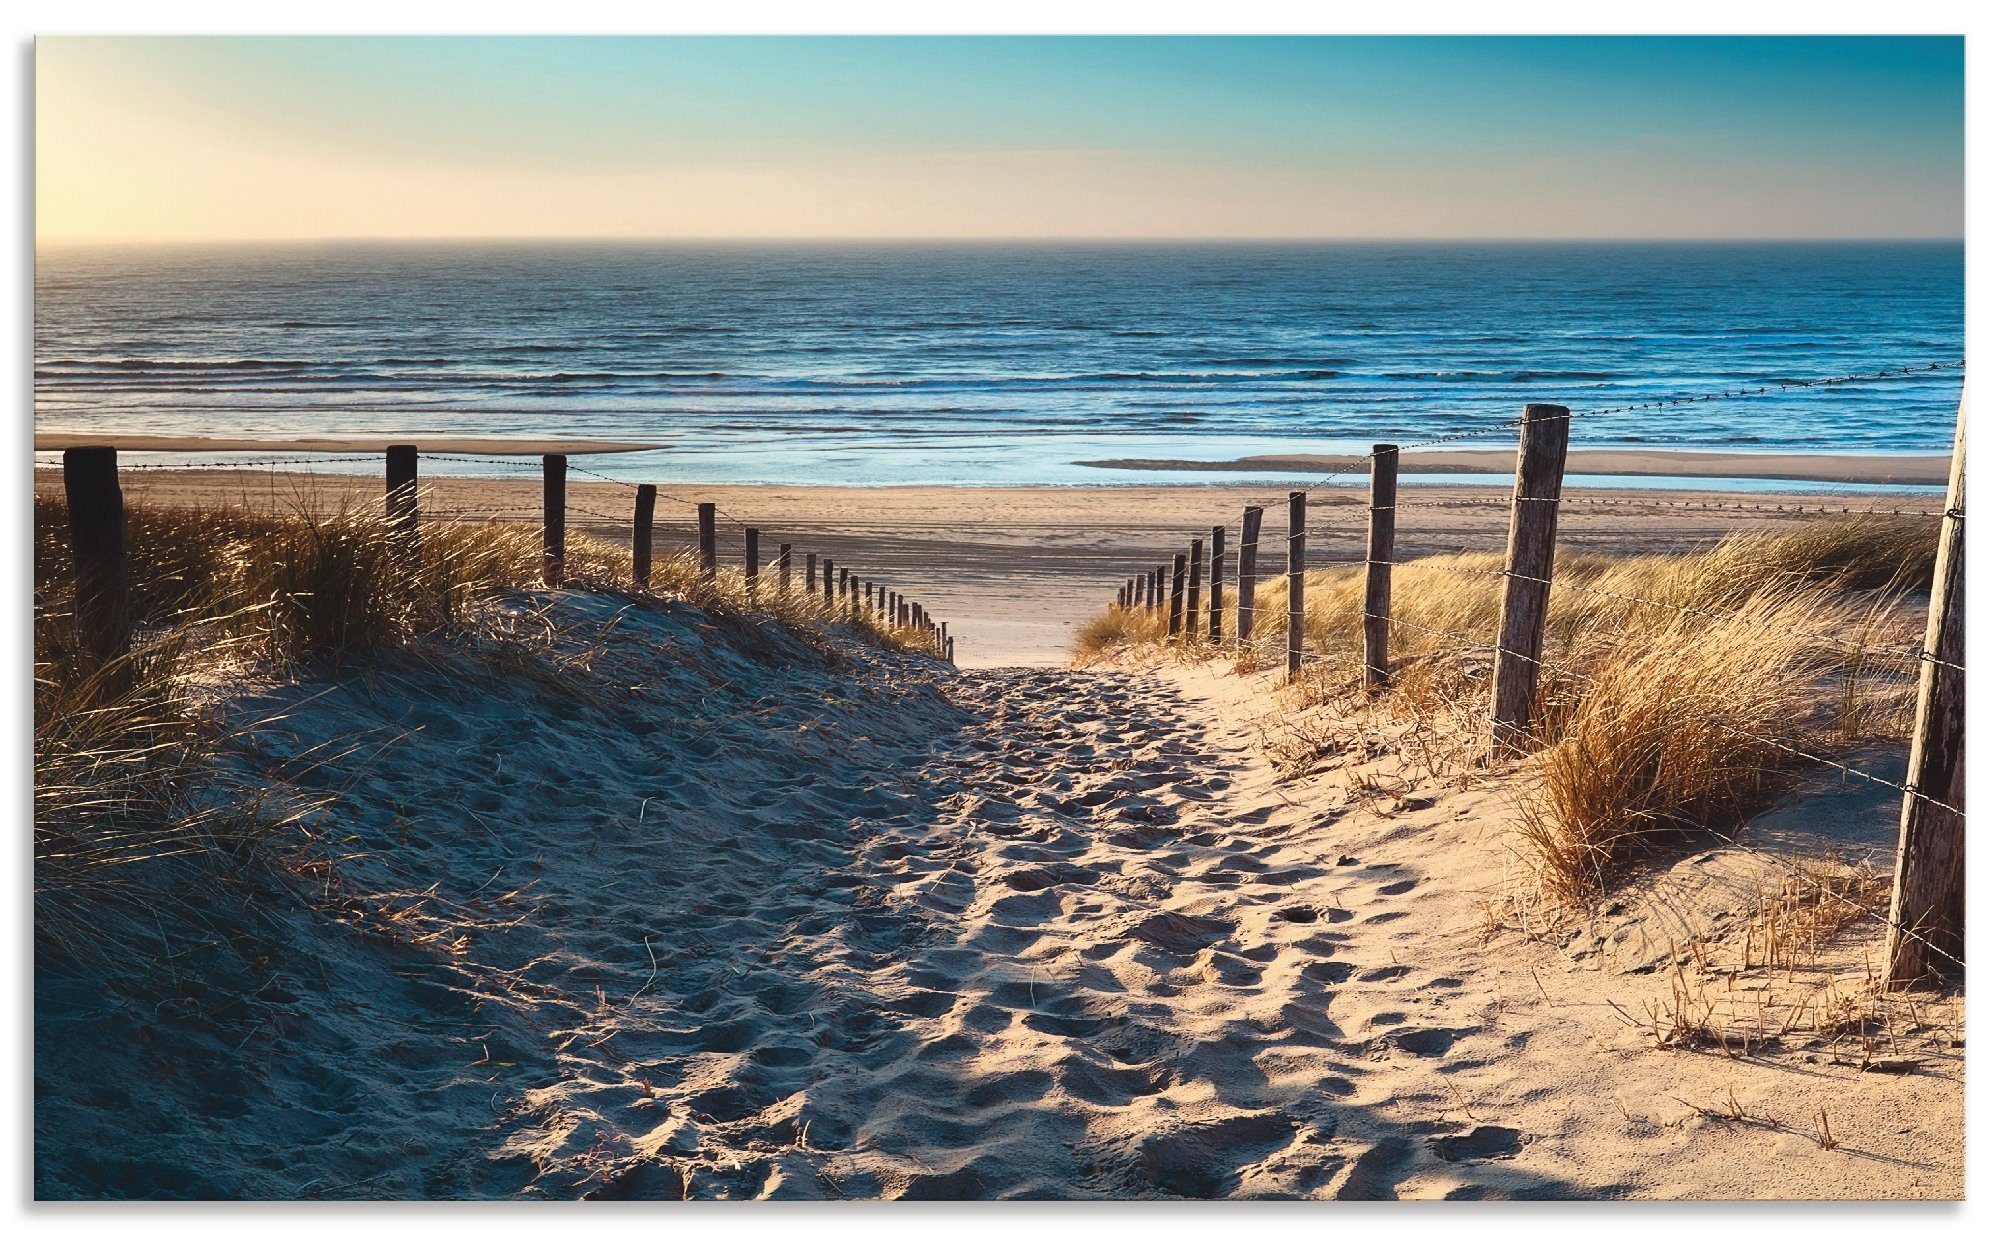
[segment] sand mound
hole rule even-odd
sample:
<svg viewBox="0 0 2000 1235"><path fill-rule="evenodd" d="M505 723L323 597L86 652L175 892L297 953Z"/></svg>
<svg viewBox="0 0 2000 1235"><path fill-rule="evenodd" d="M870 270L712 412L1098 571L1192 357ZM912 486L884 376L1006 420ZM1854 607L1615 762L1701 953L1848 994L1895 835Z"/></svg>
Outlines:
<svg viewBox="0 0 2000 1235"><path fill-rule="evenodd" d="M1259 745L1264 683L1214 672L912 671L850 647L834 659L760 630L720 630L695 610L631 611L598 596L510 600L525 628L549 619L562 633L537 653L461 650L312 686L267 685L232 695L238 715L262 717L238 772L335 795L337 854L262 932L182 944L132 968L43 983L39 1061L42 1195L911 1198L1949 1196L1961 1190L1959 1059L1946 1050L1897 1076L1789 1055L1781 1067L1653 1041L1619 1012L1662 992L1664 971L1581 926L1561 938L1509 928L1511 785L1402 777L1386 799L1357 764L1280 780ZM310 753L361 725L383 739L324 767ZM1829 1110L1843 1148L1825 1151L1806 1132L1816 1110ZM1729 1119L1724 1095L1772 1123Z"/></svg>

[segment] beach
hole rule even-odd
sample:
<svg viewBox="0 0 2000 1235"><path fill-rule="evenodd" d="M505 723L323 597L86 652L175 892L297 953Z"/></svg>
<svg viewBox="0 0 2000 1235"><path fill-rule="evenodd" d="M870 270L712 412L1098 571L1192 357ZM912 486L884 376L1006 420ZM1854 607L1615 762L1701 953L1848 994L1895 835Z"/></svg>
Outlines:
<svg viewBox="0 0 2000 1235"><path fill-rule="evenodd" d="M1066 664L1076 624L1096 615L1130 576L1166 563L1219 523L1234 546L1245 505L1265 505L1263 570L1277 570L1283 558L1283 486L948 487L944 486L678 485L660 485L655 537L662 550L695 542L695 502L714 502L725 515L720 532L724 560L740 558L743 522L757 526L768 548L791 542L798 565L809 551L918 598L958 639L959 662L966 667ZM1565 508L1561 533L1564 545L1621 554L1696 548L1732 532L1791 525L1822 509L1921 508L1937 504L1915 496L1744 494L1680 490L1577 490L1590 503ZM379 500L381 479L253 468L128 471L124 482L130 498L177 503L242 503L276 508L301 501L364 502ZM1397 535L1402 556L1502 547L1505 540L1507 488L1457 485L1404 488ZM439 477L423 480L423 508L440 517L539 521L540 480ZM1309 565L1359 558L1364 543L1365 501L1356 489L1327 486L1309 495ZM572 476L573 529L627 544L633 500L631 487ZM59 475L42 470L37 487L59 487ZM497 452L489 439L479 452Z"/></svg>

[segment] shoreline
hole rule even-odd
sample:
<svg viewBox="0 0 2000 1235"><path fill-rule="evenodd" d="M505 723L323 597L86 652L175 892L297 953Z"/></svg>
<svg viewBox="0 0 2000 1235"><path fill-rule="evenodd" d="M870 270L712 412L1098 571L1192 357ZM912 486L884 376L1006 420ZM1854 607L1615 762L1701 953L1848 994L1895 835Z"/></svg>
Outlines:
<svg viewBox="0 0 2000 1235"><path fill-rule="evenodd" d="M224 452L350 453L385 449L392 445L412 445L432 451L510 456L551 453L600 454L666 449L660 444L563 438L518 438L463 436L405 435L371 437L317 437L264 439L161 434L136 434L36 431L33 448L38 452L97 446L113 446L122 450L175 453Z"/></svg>
<svg viewBox="0 0 2000 1235"><path fill-rule="evenodd" d="M1949 452L1913 454L1825 454L1649 448L1582 448L1569 451L1567 473L1576 476L1791 482L1854 485L1944 485L1949 475ZM331 436L260 439L239 437L51 431L35 433L34 450L47 453L75 447L112 446L133 452L346 454L378 451L400 443L430 451L507 457L560 453L594 455L674 450L670 444L567 437L530 438L466 435ZM1366 456L1353 454L1280 453L1248 455L1222 461L1141 457L1074 460L1073 466L1116 472L1206 474L1217 478L1187 484L1225 487L1236 473L1318 475L1347 471L1365 473ZM1514 451L1504 447L1409 452L1401 457L1399 469L1403 475L1505 476L1513 472ZM1120 482L1108 477L1102 486L1053 481L1044 484L944 485L927 482L857 487L923 489L1120 487ZM773 482L728 482L751 487Z"/></svg>
<svg viewBox="0 0 2000 1235"><path fill-rule="evenodd" d="M1583 448L1569 451L1567 473L1573 475L1796 481L1849 484L1943 485L1949 476L1950 453L1911 455L1815 454L1685 450ZM1077 465L1110 470L1211 472L1318 473L1359 468L1366 463L1366 455L1272 454L1217 461L1142 458L1130 459L1078 460ZM1512 449L1461 449L1402 454L1398 470L1404 474L1488 475L1513 471Z"/></svg>

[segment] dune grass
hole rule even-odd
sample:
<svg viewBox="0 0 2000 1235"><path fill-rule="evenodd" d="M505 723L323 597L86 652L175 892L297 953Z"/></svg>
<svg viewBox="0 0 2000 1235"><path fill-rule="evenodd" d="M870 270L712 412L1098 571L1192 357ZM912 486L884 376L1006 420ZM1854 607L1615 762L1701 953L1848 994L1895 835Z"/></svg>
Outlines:
<svg viewBox="0 0 2000 1235"><path fill-rule="evenodd" d="M35 515L35 839L38 936L57 953L79 953L101 934L93 924L117 916L120 899L138 899L138 865L156 859L180 859L211 873L243 860L256 839L295 820L313 804L223 792L204 772L224 735L202 715L201 690L239 671L262 665L281 674L324 673L432 638L497 634L482 602L508 590L539 586L540 529L520 522L439 522L423 525L415 552L388 532L377 510L302 501L284 511L132 505L127 510L128 574L136 632L134 649L117 665L87 669L76 653L66 506L59 497L37 496ZM639 605L675 600L699 606L717 623L745 633L772 626L824 654L837 655L833 632L911 654L930 655L928 635L841 611L797 589L781 594L770 576L752 600L738 571L708 576L690 553L669 554L654 564L651 589L632 589L626 548L573 532L565 544L568 585L620 593Z"/></svg>
<svg viewBox="0 0 2000 1235"><path fill-rule="evenodd" d="M1912 663L1855 649L1854 644L1912 644L1921 626L1907 602L1928 580L1937 530L1929 520L1853 517L1813 521L1791 530L1734 535L1701 552L1628 556L1559 554L1545 631L1532 790L1522 803L1522 830L1557 898L1577 905L1600 893L1657 840L1732 831L1786 785L1805 752L1873 738L1900 738L1908 723ZM1404 563L1395 571L1390 652L1396 687L1374 704L1433 725L1442 719L1475 726L1483 714L1502 593L1504 558L1491 552L1431 556ZM1110 610L1085 626L1076 639L1083 662L1130 650L1178 658L1233 657L1247 667L1283 664L1287 583L1276 577L1258 587L1250 645L1234 648L1232 620L1222 646L1167 637L1165 611ZM1340 695L1359 700L1363 570L1345 566L1308 572L1305 649L1318 655L1294 699L1307 705Z"/></svg>

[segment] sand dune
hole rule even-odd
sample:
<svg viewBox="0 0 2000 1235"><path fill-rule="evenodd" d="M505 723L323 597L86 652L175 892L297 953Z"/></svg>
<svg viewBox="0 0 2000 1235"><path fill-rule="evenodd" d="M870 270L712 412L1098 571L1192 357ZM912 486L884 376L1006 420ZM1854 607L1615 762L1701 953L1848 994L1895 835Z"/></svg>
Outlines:
<svg viewBox="0 0 2000 1235"><path fill-rule="evenodd" d="M1431 780L1366 753L1286 782L1265 756L1266 683L1211 668L945 671L848 645L818 651L759 625L721 625L683 604L637 610L605 595L521 593L499 603L524 630L555 629L547 643L458 648L322 682L233 685L217 702L250 729L235 774L335 797L320 846L341 860L270 880L290 893L268 932L216 939L166 969L44 985L38 1158L42 1196L830 1198L1944 1197L1961 1191L1961 1053L1944 1042L1908 1074L1881 1075L1793 1053L1768 1065L1656 1046L1618 1014L1662 990L1634 942L1691 904L1662 891L1560 943L1494 928L1508 884L1509 780ZM1844 1148L1823 1151L1805 1130L1827 1110ZM1778 1125L1711 1118L1729 1095ZM1879 846L1888 803L1847 843Z"/></svg>

